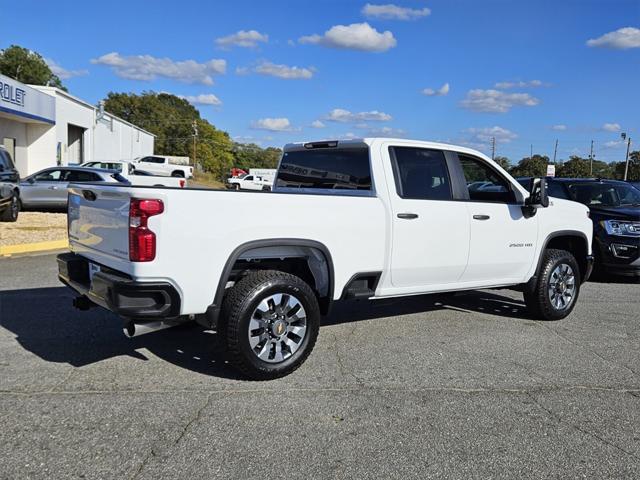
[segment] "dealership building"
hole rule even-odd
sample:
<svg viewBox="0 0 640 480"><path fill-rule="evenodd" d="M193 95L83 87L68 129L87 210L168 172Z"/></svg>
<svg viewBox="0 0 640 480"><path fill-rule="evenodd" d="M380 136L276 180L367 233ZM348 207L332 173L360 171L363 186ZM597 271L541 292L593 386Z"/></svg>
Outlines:
<svg viewBox="0 0 640 480"><path fill-rule="evenodd" d="M116 160L130 160L136 157L154 154L154 135L95 106L54 87L27 85L0 74L0 142L11 154L22 177L51 166L77 164L89 161Z"/></svg>

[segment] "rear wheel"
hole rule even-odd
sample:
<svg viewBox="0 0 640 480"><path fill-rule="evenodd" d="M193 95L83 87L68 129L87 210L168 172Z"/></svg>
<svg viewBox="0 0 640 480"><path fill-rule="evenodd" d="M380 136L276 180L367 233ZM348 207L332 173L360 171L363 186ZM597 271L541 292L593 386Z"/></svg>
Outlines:
<svg viewBox="0 0 640 480"><path fill-rule="evenodd" d="M18 218L20 209L20 201L17 193L13 192L10 203L6 208L0 215L0 222L16 222Z"/></svg>
<svg viewBox="0 0 640 480"><path fill-rule="evenodd" d="M245 375L256 380L267 380L287 375L297 369L306 359L314 347L319 330L320 316L317 298L309 286L298 277L287 273L267 270L252 272L237 283L226 295L223 306L223 318L224 326L219 332L226 337L227 351L231 362Z"/></svg>
<svg viewBox="0 0 640 480"><path fill-rule="evenodd" d="M180 171L175 171L173 172L172 172L171 176L174 177L184 178L184 173Z"/></svg>
<svg viewBox="0 0 640 480"><path fill-rule="evenodd" d="M556 320L564 318L570 314L574 307L579 295L581 281L579 267L574 257L569 251L550 249L545 251L536 283L531 289L524 292L525 303L534 317L547 320Z"/></svg>

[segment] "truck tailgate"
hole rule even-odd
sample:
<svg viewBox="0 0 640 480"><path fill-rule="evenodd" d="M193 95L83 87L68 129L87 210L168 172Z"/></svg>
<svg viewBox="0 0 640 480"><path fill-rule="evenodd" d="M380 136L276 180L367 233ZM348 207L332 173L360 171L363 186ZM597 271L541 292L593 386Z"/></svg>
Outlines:
<svg viewBox="0 0 640 480"><path fill-rule="evenodd" d="M129 259L129 247L128 242L130 194L126 191L102 186L96 187L89 185L78 186L73 184L69 189L68 218L68 226L69 240L71 249L97 261L103 260L112 260L108 263L127 264Z"/></svg>

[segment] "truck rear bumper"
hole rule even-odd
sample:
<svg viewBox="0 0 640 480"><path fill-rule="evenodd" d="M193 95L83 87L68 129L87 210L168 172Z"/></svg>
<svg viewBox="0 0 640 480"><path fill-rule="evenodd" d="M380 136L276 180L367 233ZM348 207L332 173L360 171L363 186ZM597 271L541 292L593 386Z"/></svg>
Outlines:
<svg viewBox="0 0 640 480"><path fill-rule="evenodd" d="M60 281L92 302L121 316L134 319L169 318L178 316L180 312L180 297L178 292L171 284L164 282L154 282L150 283L134 281L125 274L103 267L90 278L89 269L89 261L84 257L71 253L66 253L57 256L58 268L58 277Z"/></svg>

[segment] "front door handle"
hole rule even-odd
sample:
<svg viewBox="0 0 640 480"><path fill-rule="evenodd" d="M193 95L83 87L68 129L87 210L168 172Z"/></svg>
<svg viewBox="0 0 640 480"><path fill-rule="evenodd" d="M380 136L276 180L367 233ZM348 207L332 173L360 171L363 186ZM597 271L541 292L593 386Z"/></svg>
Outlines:
<svg viewBox="0 0 640 480"><path fill-rule="evenodd" d="M490 216L488 215L473 215L473 219L478 220L486 220L490 219Z"/></svg>
<svg viewBox="0 0 640 480"><path fill-rule="evenodd" d="M419 215L414 213L398 213L397 216L398 218L403 219L414 219L418 218Z"/></svg>

